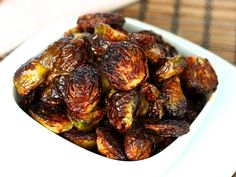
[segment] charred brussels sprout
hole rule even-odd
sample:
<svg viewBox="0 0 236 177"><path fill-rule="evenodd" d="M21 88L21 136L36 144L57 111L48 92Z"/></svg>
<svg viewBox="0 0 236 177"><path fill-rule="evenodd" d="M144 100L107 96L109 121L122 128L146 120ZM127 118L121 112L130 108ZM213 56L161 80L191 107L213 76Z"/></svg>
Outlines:
<svg viewBox="0 0 236 177"><path fill-rule="evenodd" d="M145 123L145 127L148 129L154 130L156 132L161 136L164 137L178 137L185 134L189 132L189 125L186 121L180 120L168 119L164 119L166 120L162 120L155 122L157 121L150 121Z"/></svg>
<svg viewBox="0 0 236 177"><path fill-rule="evenodd" d="M128 33L128 39L132 42L136 44L142 46L140 47L144 47L150 44L158 43L162 43L163 41L161 36L154 33L155 32L149 31L142 31L138 32Z"/></svg>
<svg viewBox="0 0 236 177"><path fill-rule="evenodd" d="M50 104L55 105L60 104L64 102L65 92L65 83L67 79L68 75L63 75L53 78L52 80L49 84L44 90L41 95L41 101Z"/></svg>
<svg viewBox="0 0 236 177"><path fill-rule="evenodd" d="M161 92L158 90L156 86L147 82L146 82L142 84L141 87L140 91L143 96L145 96L145 97L148 101L147 107L145 113L146 111L146 116L154 118L158 118L160 119L162 118L164 114L164 110L163 106L164 104L164 100L161 96Z"/></svg>
<svg viewBox="0 0 236 177"><path fill-rule="evenodd" d="M187 100L182 90L180 80L178 76L171 78L164 81L163 84L162 89L162 93L166 99L165 105L167 110L171 115L179 117L179 116L183 116L186 111L187 105Z"/></svg>
<svg viewBox="0 0 236 177"><path fill-rule="evenodd" d="M48 105L40 103L39 103L32 106L31 107L29 111L32 117L41 124L47 128L55 133L61 133L69 130L73 127L72 123L68 117L62 112L58 111L62 109L58 108L54 109L54 108Z"/></svg>
<svg viewBox="0 0 236 177"><path fill-rule="evenodd" d="M91 130L96 127L103 118L104 113L103 109L99 108L93 110L88 113L83 113L73 112L69 110L68 111L68 116L71 120L73 124L79 131L83 131L86 132Z"/></svg>
<svg viewBox="0 0 236 177"><path fill-rule="evenodd" d="M96 139L98 151L102 154L109 158L117 160L126 160L126 157L124 151L122 147L122 145L117 137L113 134L112 134L111 130L107 128L100 127L96 129L97 137L97 141Z"/></svg>
<svg viewBox="0 0 236 177"><path fill-rule="evenodd" d="M110 122L116 129L123 133L127 132L131 127L132 126L135 119L138 105L140 101L140 98L138 94L135 90L133 90L129 92L117 92L112 95L107 101L107 115Z"/></svg>
<svg viewBox="0 0 236 177"><path fill-rule="evenodd" d="M127 35L121 32L110 27L109 25L101 23L99 23L95 26L95 30L94 33L99 35L100 36L101 36L110 41L122 41L127 39Z"/></svg>
<svg viewBox="0 0 236 177"><path fill-rule="evenodd" d="M42 82L43 83L47 75L49 70L37 61L35 60L30 60L30 61L21 66L16 72L15 72L13 81L17 91L21 96L25 96L26 95L32 90L39 86Z"/></svg>
<svg viewBox="0 0 236 177"><path fill-rule="evenodd" d="M153 64L158 65L162 64L166 57L170 57L175 55L178 53L173 46L163 41L162 37L151 31L139 31L141 32L129 33L128 36L129 40L134 43L142 47L146 56L147 56L148 60Z"/></svg>
<svg viewBox="0 0 236 177"><path fill-rule="evenodd" d="M104 74L107 78L110 83L116 88L120 90L130 90L134 88L142 82L145 81L148 76L148 69L146 60L145 56L144 56L141 48L134 44L132 44L128 42L117 42L109 46L103 59L101 64L102 66L102 70Z"/></svg>
<svg viewBox="0 0 236 177"><path fill-rule="evenodd" d="M97 104L100 98L101 93L99 77L97 69L95 67L85 64L84 65L77 67L77 69L71 73L65 85L65 101L68 107L71 111L77 112L82 114L89 113Z"/></svg>
<svg viewBox="0 0 236 177"><path fill-rule="evenodd" d="M157 119L162 119L162 118L164 115L165 114L164 107L165 100L161 98L158 99L153 102L150 102L149 105L148 110L146 115L148 118L152 118L156 119L159 118Z"/></svg>
<svg viewBox="0 0 236 177"><path fill-rule="evenodd" d="M137 109L137 116L142 116L146 115L147 111L148 113L149 107L149 102L145 96L143 95L141 95L140 98L140 103Z"/></svg>
<svg viewBox="0 0 236 177"><path fill-rule="evenodd" d="M140 160L148 158L151 155L152 151L153 144L152 140L149 139L149 136L145 130L146 129L137 128L128 132L125 136L124 144L125 148L125 152L128 159L131 160Z"/></svg>
<svg viewBox="0 0 236 177"><path fill-rule="evenodd" d="M96 137L97 137L95 132L85 132L87 133L79 131L78 130L74 128L66 132L61 133L60 135L66 139L77 145L86 149L91 149L95 147L96 145Z"/></svg>
<svg viewBox="0 0 236 177"><path fill-rule="evenodd" d="M217 87L218 83L217 75L207 59L205 59L198 57L187 57L186 59L188 66L185 70L182 75L183 80L188 90L188 91L193 92L200 94L206 94L215 91Z"/></svg>
<svg viewBox="0 0 236 177"><path fill-rule="evenodd" d="M160 97L161 93L154 85L147 82L146 82L142 84L141 87L141 93L144 94L149 101L155 101Z"/></svg>
<svg viewBox="0 0 236 177"><path fill-rule="evenodd" d="M96 57L102 57L105 55L106 50L111 43L111 41L109 41L103 37L96 34L95 34L89 37L89 45L90 43L91 50ZM99 59L101 58L97 58Z"/></svg>
<svg viewBox="0 0 236 177"><path fill-rule="evenodd" d="M104 23L109 25L113 27L122 27L125 21L122 15L117 13L96 13L94 14L87 14L79 17L77 21L77 27L78 31L86 31L92 33L93 33L94 29L95 26L99 23Z"/></svg>
<svg viewBox="0 0 236 177"><path fill-rule="evenodd" d="M62 74L67 74L71 72L86 61L88 57L87 50L85 45L85 41L83 39L70 37L65 37L60 39L48 47L44 53L38 58L39 62L47 68L51 70L51 75L55 75L56 76Z"/></svg>
<svg viewBox="0 0 236 177"><path fill-rule="evenodd" d="M185 58L178 55L173 57L168 60L159 68L158 69L156 73L157 79L158 81L162 81L171 77L174 76L181 74L187 66L187 64Z"/></svg>

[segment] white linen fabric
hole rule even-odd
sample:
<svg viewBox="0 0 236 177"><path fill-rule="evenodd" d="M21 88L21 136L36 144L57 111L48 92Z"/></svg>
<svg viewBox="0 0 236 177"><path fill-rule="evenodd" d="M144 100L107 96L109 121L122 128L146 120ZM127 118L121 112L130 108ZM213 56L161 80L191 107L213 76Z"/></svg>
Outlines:
<svg viewBox="0 0 236 177"><path fill-rule="evenodd" d="M42 29L49 25L50 23L70 17L75 19L75 24L78 16L90 12L101 12L112 11L121 8L137 1L138 0L73 0L12 0L0 0L0 58L11 51L23 42Z"/></svg>

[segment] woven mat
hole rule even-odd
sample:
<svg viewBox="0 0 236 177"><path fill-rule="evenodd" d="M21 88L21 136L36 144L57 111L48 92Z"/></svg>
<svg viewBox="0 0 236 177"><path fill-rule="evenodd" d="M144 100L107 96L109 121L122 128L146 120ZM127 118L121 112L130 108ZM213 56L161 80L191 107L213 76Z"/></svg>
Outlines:
<svg viewBox="0 0 236 177"><path fill-rule="evenodd" d="M177 34L206 48L224 58L231 63L236 65L236 0L141 0L140 2L128 7L121 10L124 15L129 17L138 18L146 22L167 30Z"/></svg>

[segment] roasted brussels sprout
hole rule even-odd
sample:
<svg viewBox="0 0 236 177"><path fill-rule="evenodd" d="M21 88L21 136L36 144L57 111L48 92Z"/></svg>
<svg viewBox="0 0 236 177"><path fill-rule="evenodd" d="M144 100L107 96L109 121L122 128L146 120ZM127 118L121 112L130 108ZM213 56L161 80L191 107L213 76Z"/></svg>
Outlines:
<svg viewBox="0 0 236 177"><path fill-rule="evenodd" d="M65 92L65 83L67 79L68 75L61 75L52 79L48 86L45 88L41 95L41 101L50 104L55 105L60 104L64 102Z"/></svg>
<svg viewBox="0 0 236 177"><path fill-rule="evenodd" d="M65 85L65 101L68 107L71 111L77 112L83 114L88 113L93 110L93 109L97 104L100 98L101 92L99 77L98 72L96 68L90 65L85 64L80 66L77 69L71 73Z"/></svg>
<svg viewBox="0 0 236 177"><path fill-rule="evenodd" d="M122 147L122 145L117 137L113 135L110 129L101 127L99 127L96 129L97 137L97 141L96 139L98 151L102 154L109 158L117 160L126 160L126 157L124 151Z"/></svg>
<svg viewBox="0 0 236 177"><path fill-rule="evenodd" d="M146 82L142 84L141 87L141 93L144 94L149 101L155 101L160 97L161 93L157 88L156 86L147 82Z"/></svg>
<svg viewBox="0 0 236 177"><path fill-rule="evenodd" d="M163 117L165 113L164 110L164 106L165 100L162 98L160 98L154 101L155 102L150 102L149 105L148 110L146 114L147 117L150 118L158 119L162 119L162 117Z"/></svg>
<svg viewBox="0 0 236 177"><path fill-rule="evenodd" d="M188 66L184 71L182 75L183 80L185 85L190 92L200 94L207 94L212 92L216 90L218 83L217 75L207 59L205 59L198 57L187 57L186 59Z"/></svg>
<svg viewBox="0 0 236 177"><path fill-rule="evenodd" d="M148 113L149 107L149 102L145 96L143 95L141 95L140 98L140 104L138 105L137 112L137 116L141 116L141 117L145 115L146 115L147 111Z"/></svg>
<svg viewBox="0 0 236 177"><path fill-rule="evenodd" d="M94 32L94 27L99 23L104 23L109 25L113 27L122 27L125 21L122 15L117 13L97 13L93 14L87 14L79 17L77 21L77 27L78 31L86 31L92 33Z"/></svg>
<svg viewBox="0 0 236 177"><path fill-rule="evenodd" d="M167 56L165 56L165 52L162 46L162 45L155 43L151 45L152 44L150 44L144 48L144 51L147 57L152 64L158 64L162 61L159 60L165 60L163 59Z"/></svg>
<svg viewBox="0 0 236 177"><path fill-rule="evenodd" d="M127 39L127 35L121 32L110 27L109 25L101 23L98 23L95 27L94 33L99 35L100 36L101 36L110 41L122 41Z"/></svg>
<svg viewBox="0 0 236 177"><path fill-rule="evenodd" d="M175 49L174 47L169 44L164 42L161 36L151 31L139 31L141 32L129 33L128 35L128 39L132 42L142 47L146 56L152 64L158 65L162 64L166 57L168 57L176 55L178 53Z"/></svg>
<svg viewBox="0 0 236 177"><path fill-rule="evenodd" d="M38 61L47 68L51 70L52 74L56 76L62 74L69 73L74 70L88 59L88 55L84 40L80 38L66 37L60 39L48 47L44 53L39 57Z"/></svg>
<svg viewBox="0 0 236 177"><path fill-rule="evenodd" d="M164 114L164 110L163 106L164 104L164 100L161 96L161 92L158 90L156 86L147 82L146 82L141 85L141 89L140 90L141 94L143 94L148 101L147 108L145 110L146 116L154 118L158 118L157 117L161 119L162 118ZM146 100L141 100L144 101Z"/></svg>
<svg viewBox="0 0 236 177"><path fill-rule="evenodd" d="M130 42L131 40L131 42L136 44L137 45L138 45L143 48L144 47L150 44L159 43L163 43L162 37L159 35L151 31L143 30L144 31L136 32L128 33L128 38Z"/></svg>
<svg viewBox="0 0 236 177"><path fill-rule="evenodd" d="M144 82L148 76L148 69L146 60L145 56L144 56L141 48L134 44L132 44L128 42L117 42L115 43L110 45L107 50L105 55L101 63L102 67L102 70L104 74L107 78L110 83L116 88L120 90L130 90L134 88L142 82Z"/></svg>
<svg viewBox="0 0 236 177"><path fill-rule="evenodd" d="M165 119L158 121L149 121L145 123L145 127L148 129L150 129L156 131L160 136L167 137L178 137L185 134L189 132L189 124L185 121L181 120L167 119L163 120Z"/></svg>
<svg viewBox="0 0 236 177"><path fill-rule="evenodd" d="M158 81L162 81L171 77L174 76L181 74L187 66L187 64L185 58L179 55L173 57L168 60L159 68L158 69L156 73L157 79Z"/></svg>
<svg viewBox="0 0 236 177"><path fill-rule="evenodd" d="M96 139L97 137L95 132L85 132L87 133L79 131L75 128L72 129L66 132L61 133L60 135L66 139L77 145L86 149L91 149L95 147L96 145Z"/></svg>
<svg viewBox="0 0 236 177"><path fill-rule="evenodd" d="M83 113L73 112L69 110L68 111L67 115L71 120L73 124L79 131L83 131L85 132L89 131L97 126L99 123L103 118L104 113L103 109L99 108L97 108L87 113Z"/></svg>
<svg viewBox="0 0 236 177"><path fill-rule="evenodd" d="M168 43L164 42L163 43L163 47L167 58L168 57L173 57L179 54L177 50L174 48L176 47L174 47Z"/></svg>
<svg viewBox="0 0 236 177"><path fill-rule="evenodd" d="M165 149L166 148L178 138L175 137L161 137L163 138L163 142L162 140L161 142L156 144L155 149L156 153L158 153Z"/></svg>
<svg viewBox="0 0 236 177"><path fill-rule="evenodd" d="M91 47L91 49L93 53L96 57L101 60L100 58L102 58L105 54L106 50L111 43L111 41L109 41L103 37L96 34L92 35L89 38L89 43Z"/></svg>
<svg viewBox="0 0 236 177"><path fill-rule="evenodd" d="M55 133L61 133L69 130L73 127L72 123L68 117L62 112L58 111L62 109L56 107L54 108L46 104L41 103L37 103L39 104L32 105L29 111L32 117L41 124L47 128Z"/></svg>
<svg viewBox="0 0 236 177"><path fill-rule="evenodd" d="M169 113L174 116L179 117L183 116L186 111L187 105L187 101L185 95L184 95L182 90L180 81L179 77L176 76L166 80L163 82L162 91L162 93L166 100L165 103L166 108Z"/></svg>
<svg viewBox="0 0 236 177"><path fill-rule="evenodd" d="M77 27L74 27L68 30L69 31L64 32L64 35L62 36L67 37L78 38L83 39L87 38L91 36L91 33L86 32L82 32L82 33L79 31Z"/></svg>
<svg viewBox="0 0 236 177"><path fill-rule="evenodd" d="M83 39L77 38L72 38L69 43L61 48L60 51L60 56L58 60L56 60L54 67L54 72L65 73L69 73L74 70L79 66L85 62L88 58L87 50L85 45L85 41Z"/></svg>
<svg viewBox="0 0 236 177"><path fill-rule="evenodd" d="M152 140L150 140L148 133L144 130L146 129L137 128L135 129L133 129L126 134L124 142L125 150L126 155L129 160L140 160L148 158L151 155L152 151L153 144Z"/></svg>
<svg viewBox="0 0 236 177"><path fill-rule="evenodd" d="M30 60L23 65L15 72L13 81L18 93L22 96L24 96L37 87L42 83L43 83L47 75L49 70L41 64L36 60Z"/></svg>
<svg viewBox="0 0 236 177"><path fill-rule="evenodd" d="M107 111L107 115L110 122L114 127L122 133L124 133L131 128L135 119L137 111L137 108L140 101L140 98L138 92L135 90L131 90L133 91L125 92L117 92L112 95L108 100L107 98L107 108L106 106Z"/></svg>

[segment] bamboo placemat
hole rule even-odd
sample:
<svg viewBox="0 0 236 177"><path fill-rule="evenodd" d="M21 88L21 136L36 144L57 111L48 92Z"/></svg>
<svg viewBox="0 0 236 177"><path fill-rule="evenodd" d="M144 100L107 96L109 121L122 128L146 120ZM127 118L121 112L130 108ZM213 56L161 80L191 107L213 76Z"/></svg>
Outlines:
<svg viewBox="0 0 236 177"><path fill-rule="evenodd" d="M224 58L233 64L236 64L236 0L141 0L140 2L132 5L119 11L126 16L140 19L146 22L167 30L172 32L189 40L192 41L217 54Z"/></svg>

